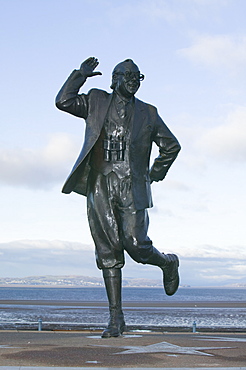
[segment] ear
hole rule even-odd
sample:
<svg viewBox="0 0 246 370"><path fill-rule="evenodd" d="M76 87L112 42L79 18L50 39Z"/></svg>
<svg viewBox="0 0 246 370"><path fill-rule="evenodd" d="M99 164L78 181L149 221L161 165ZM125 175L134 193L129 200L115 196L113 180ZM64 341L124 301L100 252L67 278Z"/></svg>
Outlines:
<svg viewBox="0 0 246 370"><path fill-rule="evenodd" d="M112 77L112 82L110 87L113 91L114 90L117 84L118 78L119 76L117 74L113 74Z"/></svg>

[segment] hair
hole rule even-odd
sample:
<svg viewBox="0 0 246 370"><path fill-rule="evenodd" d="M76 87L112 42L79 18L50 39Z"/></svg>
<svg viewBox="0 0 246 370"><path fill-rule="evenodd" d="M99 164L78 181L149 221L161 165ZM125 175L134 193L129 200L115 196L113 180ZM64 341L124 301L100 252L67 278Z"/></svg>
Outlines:
<svg viewBox="0 0 246 370"><path fill-rule="evenodd" d="M132 59L127 59L122 62L121 62L115 66L112 72L112 82L110 88L114 90L117 84L117 74L122 71L122 66L127 65L125 64L130 64L136 66L138 69L138 66L134 63Z"/></svg>

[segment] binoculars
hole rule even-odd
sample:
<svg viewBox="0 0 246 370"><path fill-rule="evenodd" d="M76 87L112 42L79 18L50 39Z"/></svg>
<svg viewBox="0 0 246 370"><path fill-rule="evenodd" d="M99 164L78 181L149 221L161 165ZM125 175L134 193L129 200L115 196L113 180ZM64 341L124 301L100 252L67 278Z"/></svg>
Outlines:
<svg viewBox="0 0 246 370"><path fill-rule="evenodd" d="M115 153L116 153L116 161L124 161L124 158L126 146L126 141L124 140L124 136L117 136L119 137L113 139L111 134L111 136L107 137L103 142L104 156L104 160L108 162L110 162L112 159L112 154Z"/></svg>

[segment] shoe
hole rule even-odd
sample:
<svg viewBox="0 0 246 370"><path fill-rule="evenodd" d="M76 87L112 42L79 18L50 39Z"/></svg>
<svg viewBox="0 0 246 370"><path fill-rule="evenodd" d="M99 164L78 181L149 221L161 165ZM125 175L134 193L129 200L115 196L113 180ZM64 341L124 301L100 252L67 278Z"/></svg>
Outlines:
<svg viewBox="0 0 246 370"><path fill-rule="evenodd" d="M103 331L101 337L103 338L118 337L122 335L126 328L125 323L123 316L123 314L118 315L112 314L114 315L111 315L107 328Z"/></svg>
<svg viewBox="0 0 246 370"><path fill-rule="evenodd" d="M123 324L122 326L116 325L108 325L108 326L102 333L101 337L103 338L118 337L122 335L125 330L125 325Z"/></svg>
<svg viewBox="0 0 246 370"><path fill-rule="evenodd" d="M163 283L166 294L170 296L174 294L177 290L179 285L179 275L178 273L179 261L178 257L174 254L165 254L166 260L166 264L162 267L161 268L163 272Z"/></svg>

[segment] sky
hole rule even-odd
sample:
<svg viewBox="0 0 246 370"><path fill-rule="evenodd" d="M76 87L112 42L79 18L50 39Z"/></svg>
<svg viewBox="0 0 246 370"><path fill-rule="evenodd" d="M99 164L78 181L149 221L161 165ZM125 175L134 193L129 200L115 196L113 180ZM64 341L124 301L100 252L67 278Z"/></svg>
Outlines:
<svg viewBox="0 0 246 370"><path fill-rule="evenodd" d="M149 236L156 248L165 253L176 253L180 259L181 285L202 286L221 286L229 284L246 284L246 230L245 225L246 189L246 89L246 2L242 0L73 0L0 0L1 58L0 122L1 126L0 147L0 277L21 277L37 275L72 275L101 276L101 272L96 268L93 243L88 226L86 211L86 198L77 194L63 195L61 189L80 151L83 142L85 125L83 120L55 109L54 99L68 75L90 56L98 57L100 63L97 69L103 74L89 79L80 91L86 93L93 86L110 92L111 73L116 64L128 58L132 58L145 76L136 97L157 107L160 115L183 147L164 181L152 184L154 207L149 210L150 221ZM153 266L139 265L126 256L126 265L123 270L123 277L162 279L161 269ZM153 147L152 159L158 155L158 149Z"/></svg>

